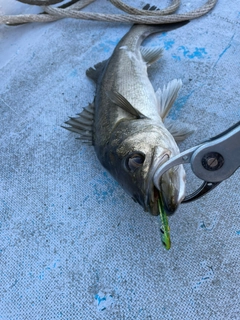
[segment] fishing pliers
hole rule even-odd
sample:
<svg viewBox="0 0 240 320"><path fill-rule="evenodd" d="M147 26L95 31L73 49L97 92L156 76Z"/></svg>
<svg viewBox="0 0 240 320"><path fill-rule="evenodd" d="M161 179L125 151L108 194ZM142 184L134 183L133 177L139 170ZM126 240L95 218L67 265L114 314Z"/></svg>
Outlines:
<svg viewBox="0 0 240 320"><path fill-rule="evenodd" d="M202 185L194 192L186 196L182 202L189 202L198 199L215 188L223 181L229 178L240 166L240 121L239 121L228 129L220 134L198 145L180 153L178 155L171 158L158 169L157 175L160 176L173 167L183 164L190 163L192 171L199 179L203 180Z"/></svg>

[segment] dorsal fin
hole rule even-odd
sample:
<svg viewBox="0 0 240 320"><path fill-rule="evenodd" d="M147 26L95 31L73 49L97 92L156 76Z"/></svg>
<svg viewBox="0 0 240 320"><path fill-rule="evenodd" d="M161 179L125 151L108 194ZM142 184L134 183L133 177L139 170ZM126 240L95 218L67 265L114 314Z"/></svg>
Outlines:
<svg viewBox="0 0 240 320"><path fill-rule="evenodd" d="M86 70L86 75L90 78L96 82L97 82L97 81L99 77L102 73L108 61L108 60L109 59L105 60L96 64L96 65L93 66L95 67L90 67L90 68Z"/></svg>
<svg viewBox="0 0 240 320"><path fill-rule="evenodd" d="M144 115L135 108L132 105L123 95L116 91L109 91L108 90L107 95L113 103L114 103L125 111L129 113L133 116L138 119L141 119L146 118Z"/></svg>
<svg viewBox="0 0 240 320"><path fill-rule="evenodd" d="M67 127L63 126L62 127L70 131L80 134L80 137L77 138L83 140L81 141L88 144L93 145L93 130L94 110L94 103L90 104L85 108L83 110L79 115L78 113L78 117L70 117L70 120L66 121L65 123L71 127Z"/></svg>
<svg viewBox="0 0 240 320"><path fill-rule="evenodd" d="M157 90L156 95L158 99L159 103L159 113L163 121L165 119L169 112L173 104L182 85L182 81L179 79L174 79L167 84L167 86L164 85L163 90L159 89Z"/></svg>
<svg viewBox="0 0 240 320"><path fill-rule="evenodd" d="M163 54L163 49L159 47L145 47L141 46L140 49L143 59L146 63L148 67L149 66L154 62L158 60Z"/></svg>

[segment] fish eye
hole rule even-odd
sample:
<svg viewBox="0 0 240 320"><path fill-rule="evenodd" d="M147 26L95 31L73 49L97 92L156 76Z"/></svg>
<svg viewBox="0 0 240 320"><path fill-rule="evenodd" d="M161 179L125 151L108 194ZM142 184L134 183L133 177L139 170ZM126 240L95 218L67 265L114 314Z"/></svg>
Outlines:
<svg viewBox="0 0 240 320"><path fill-rule="evenodd" d="M139 152L140 153L133 152L135 153L131 153L126 159L125 165L128 171L134 172L136 170L142 166L145 160L145 156L144 154Z"/></svg>

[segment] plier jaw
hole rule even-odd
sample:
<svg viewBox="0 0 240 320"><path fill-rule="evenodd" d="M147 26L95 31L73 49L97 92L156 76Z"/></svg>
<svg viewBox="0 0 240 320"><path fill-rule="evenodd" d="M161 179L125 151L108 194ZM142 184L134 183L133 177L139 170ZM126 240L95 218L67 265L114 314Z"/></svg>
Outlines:
<svg viewBox="0 0 240 320"><path fill-rule="evenodd" d="M182 202L184 203L196 200L211 191L223 181L229 178L240 166L240 121L225 131L209 140L187 150L171 158L160 167L157 170L157 176L159 177L172 167L183 164L190 163L193 173L200 179L204 181L202 185L197 190L191 194L186 196Z"/></svg>
<svg viewBox="0 0 240 320"><path fill-rule="evenodd" d="M185 197L182 202L182 203L186 203L194 201L200 198L206 194L207 193L211 191L221 183L222 182L210 182L204 181L200 187L194 192L186 196Z"/></svg>

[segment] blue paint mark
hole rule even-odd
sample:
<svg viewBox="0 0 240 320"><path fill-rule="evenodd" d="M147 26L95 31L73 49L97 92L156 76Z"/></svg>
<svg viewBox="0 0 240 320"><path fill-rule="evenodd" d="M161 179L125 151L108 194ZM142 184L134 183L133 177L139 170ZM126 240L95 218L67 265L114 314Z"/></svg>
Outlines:
<svg viewBox="0 0 240 320"><path fill-rule="evenodd" d="M199 226L199 228L204 229L206 229L206 226L204 222L202 221Z"/></svg>
<svg viewBox="0 0 240 320"><path fill-rule="evenodd" d="M204 58L204 57L207 53L205 48L195 48L195 51L191 54L187 56L191 59L196 58L200 58L198 59Z"/></svg>
<svg viewBox="0 0 240 320"><path fill-rule="evenodd" d="M206 231L212 231L213 227L214 227L214 223L208 227L206 226L204 221L201 221L198 228L200 231L200 229Z"/></svg>
<svg viewBox="0 0 240 320"><path fill-rule="evenodd" d="M231 46L230 42L228 45L222 52L219 56L219 59L217 60L221 59L221 58L227 51Z"/></svg>
<svg viewBox="0 0 240 320"><path fill-rule="evenodd" d="M239 237L240 235L240 230L236 231L236 233Z"/></svg>
<svg viewBox="0 0 240 320"><path fill-rule="evenodd" d="M99 311L103 311L107 309L106 308L110 307L113 304L114 300L112 295L111 294L107 294L105 295L101 292L100 292L94 296L95 299L97 303L97 308Z"/></svg>
<svg viewBox="0 0 240 320"><path fill-rule="evenodd" d="M108 177L108 174L105 170L103 173L104 177Z"/></svg>
<svg viewBox="0 0 240 320"><path fill-rule="evenodd" d="M226 53L231 46L232 44L232 42L234 38L235 34L233 34L233 36L231 38L229 43L226 47L220 54L215 64L214 63L214 68L225 53Z"/></svg>
<svg viewBox="0 0 240 320"><path fill-rule="evenodd" d="M185 58L189 52L189 51L186 47L182 46L181 45L178 49L178 51L182 51L184 56Z"/></svg>
<svg viewBox="0 0 240 320"><path fill-rule="evenodd" d="M200 280L195 283L192 288L194 290L199 290L202 285L207 281L211 280L214 276L214 272L212 267L211 266L207 266L208 270L204 276L202 276Z"/></svg>
<svg viewBox="0 0 240 320"><path fill-rule="evenodd" d="M172 54L172 58L177 61L181 61L181 60L180 56L175 55L177 54Z"/></svg>
<svg viewBox="0 0 240 320"><path fill-rule="evenodd" d="M104 52L108 53L110 51L110 47L108 46L104 43L100 43L99 46L102 50L103 49Z"/></svg>
<svg viewBox="0 0 240 320"><path fill-rule="evenodd" d="M43 272L39 275L39 279L42 280L44 279L44 272Z"/></svg>
<svg viewBox="0 0 240 320"><path fill-rule="evenodd" d="M98 203L100 203L104 201L108 198L110 197L112 198L112 202L115 203L116 200L113 197L113 196L115 192L118 188L119 184L105 171L102 174L102 176L95 179L94 180L95 183L92 185L94 189L94 194L96 195Z"/></svg>
<svg viewBox="0 0 240 320"><path fill-rule="evenodd" d="M216 225L216 224L218 220L219 219L213 219L210 224L209 222L207 227L204 221L202 221L200 222L198 228L198 230L208 231L212 231Z"/></svg>
<svg viewBox="0 0 240 320"><path fill-rule="evenodd" d="M117 45L120 40L119 38L115 40L107 40L106 42L102 43L99 44L99 46L103 51L107 53L111 50Z"/></svg>
<svg viewBox="0 0 240 320"><path fill-rule="evenodd" d="M201 48L195 47L195 50L191 53L189 49L188 48L184 46L180 46L178 49L178 51L182 52L184 57L191 59L198 58L196 59L201 59L205 57L205 55L207 55L206 49L205 48Z"/></svg>
<svg viewBox="0 0 240 320"><path fill-rule="evenodd" d="M40 274L38 278L41 280L44 280L45 278L46 273L48 270L48 272L53 270L57 268L57 267L61 267L59 265L60 260L58 259L55 261L50 265L45 267L43 271Z"/></svg>
<svg viewBox="0 0 240 320"><path fill-rule="evenodd" d="M98 306L102 301L106 301L106 297L105 296L102 298L97 294L96 293L95 298L97 300Z"/></svg>
<svg viewBox="0 0 240 320"><path fill-rule="evenodd" d="M159 35L156 37L159 39L166 37L168 33L166 32L164 32Z"/></svg>
<svg viewBox="0 0 240 320"><path fill-rule="evenodd" d="M104 201L109 197L112 197L115 190L115 188L112 188L106 185L107 189L108 190L102 190L102 188L104 185L102 179L101 183L95 183L93 186L94 190L94 194L98 197L97 198L98 203L100 203Z"/></svg>
<svg viewBox="0 0 240 320"><path fill-rule="evenodd" d="M69 75L71 77L76 77L78 74L77 70L75 69L73 69Z"/></svg>
<svg viewBox="0 0 240 320"><path fill-rule="evenodd" d="M178 119L177 118L177 116L180 111L184 106L187 101L191 96L193 94L194 90L193 89L190 93L184 96L180 97L176 100L172 109L169 114L169 117L174 120Z"/></svg>
<svg viewBox="0 0 240 320"><path fill-rule="evenodd" d="M108 43L110 45L115 46L119 43L120 39L121 38L118 38L114 40L109 40L105 42Z"/></svg>
<svg viewBox="0 0 240 320"><path fill-rule="evenodd" d="M171 39L169 40L164 41L164 49L167 50L168 50L173 47L173 46L175 42L175 41Z"/></svg>

